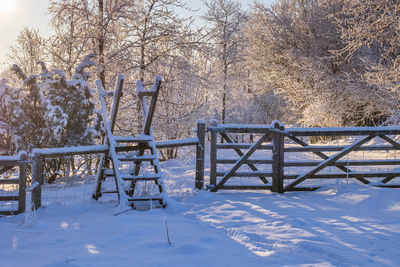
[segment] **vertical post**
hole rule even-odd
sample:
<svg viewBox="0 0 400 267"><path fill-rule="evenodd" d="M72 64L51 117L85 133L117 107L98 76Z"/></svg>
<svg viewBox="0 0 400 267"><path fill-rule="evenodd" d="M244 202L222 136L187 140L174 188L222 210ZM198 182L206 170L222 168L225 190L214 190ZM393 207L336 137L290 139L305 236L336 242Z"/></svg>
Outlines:
<svg viewBox="0 0 400 267"><path fill-rule="evenodd" d="M19 196L18 209L18 213L21 213L25 211L26 201L26 191L27 171L27 154L24 152L20 154L20 155L19 172Z"/></svg>
<svg viewBox="0 0 400 267"><path fill-rule="evenodd" d="M284 135L275 131L273 134L273 151L272 149L273 156L272 158L273 162L272 167L273 170L272 175L272 186L271 191L273 192L284 193L283 187L284 173ZM274 128L280 130L284 130L284 126L277 122L273 123Z"/></svg>
<svg viewBox="0 0 400 267"><path fill-rule="evenodd" d="M197 133L198 143L196 146L196 173L195 188L199 190L203 189L204 183L204 171L205 149L205 138L206 124L204 120L198 120L197 123Z"/></svg>
<svg viewBox="0 0 400 267"><path fill-rule="evenodd" d="M31 194L32 202L32 209L37 209L42 206L41 205L41 187L43 183L43 170L44 168L43 164L44 158L39 154L35 154L33 159L32 170L32 183L33 189Z"/></svg>
<svg viewBox="0 0 400 267"><path fill-rule="evenodd" d="M216 129L212 129L218 126L217 122L214 118L212 121L211 119L210 136L210 187L211 191L215 192L217 184L216 183L217 181L216 176L217 166L216 162L217 158L217 133Z"/></svg>
<svg viewBox="0 0 400 267"><path fill-rule="evenodd" d="M119 106L121 95L122 97L122 89L124 81L124 76L121 74L119 74L117 78L115 91L114 92L114 96L111 109L110 116L111 132L115 131L114 130L116 120Z"/></svg>

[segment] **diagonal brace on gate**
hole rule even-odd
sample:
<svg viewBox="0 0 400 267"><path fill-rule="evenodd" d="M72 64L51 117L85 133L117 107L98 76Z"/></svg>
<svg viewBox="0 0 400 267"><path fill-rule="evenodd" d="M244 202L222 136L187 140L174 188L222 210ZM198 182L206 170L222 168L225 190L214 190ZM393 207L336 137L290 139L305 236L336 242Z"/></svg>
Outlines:
<svg viewBox="0 0 400 267"><path fill-rule="evenodd" d="M221 132L220 134L224 140L225 139L228 143L234 143L234 141L225 133ZM243 157L244 154L241 150L241 149L234 147L234 151L241 157ZM258 169L254 164L250 163L247 162L246 164L254 171L258 171ZM270 182L265 178L267 177L262 176L258 176L261 181L265 184L267 184Z"/></svg>
<svg viewBox="0 0 400 267"><path fill-rule="evenodd" d="M305 147L309 146L309 144L294 136L290 136L290 134L288 137L297 143ZM323 159L326 160L329 158L328 156L321 152L311 152ZM346 167L342 166L336 166L337 168L346 173L348 173L352 172L351 170ZM365 184L369 184L370 182L364 178L358 177L356 179Z"/></svg>
<svg viewBox="0 0 400 267"><path fill-rule="evenodd" d="M385 141L386 141L394 147L398 149L400 149L400 144L388 137L384 135L378 135L379 137ZM385 178L380 181L385 184L395 178L397 176L389 176Z"/></svg>
<svg viewBox="0 0 400 267"><path fill-rule="evenodd" d="M240 167L244 163L248 160L248 159L267 138L269 135L269 133L267 133L263 135L257 142L250 146L249 150L242 156L228 172L226 172L219 184L216 186L216 190L219 190L226 182Z"/></svg>
<svg viewBox="0 0 400 267"><path fill-rule="evenodd" d="M294 182L291 183L284 188L284 192L285 191L292 189L297 185L326 167L330 164L334 162L343 157L349 153L357 149L361 146L375 137L375 135L371 135L353 144L346 147L341 151L335 155L332 156L321 162L314 168L309 171L302 174L297 177Z"/></svg>

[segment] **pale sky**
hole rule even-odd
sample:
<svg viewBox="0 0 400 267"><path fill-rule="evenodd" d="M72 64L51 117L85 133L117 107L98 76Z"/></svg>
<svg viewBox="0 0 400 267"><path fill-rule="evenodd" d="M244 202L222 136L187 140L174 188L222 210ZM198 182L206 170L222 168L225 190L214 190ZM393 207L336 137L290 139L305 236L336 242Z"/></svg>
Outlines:
<svg viewBox="0 0 400 267"><path fill-rule="evenodd" d="M0 69L5 67L3 64L5 57L9 50L9 48L15 41L19 32L26 26L33 28L39 29L40 34L45 37L50 36L50 26L49 24L50 18L47 14L47 9L49 4L49 0L0 0ZM202 6L201 0L187 0L188 7L197 8ZM240 0L241 4L246 7L254 1L252 0ZM275 0L258 0L262 3L268 6Z"/></svg>

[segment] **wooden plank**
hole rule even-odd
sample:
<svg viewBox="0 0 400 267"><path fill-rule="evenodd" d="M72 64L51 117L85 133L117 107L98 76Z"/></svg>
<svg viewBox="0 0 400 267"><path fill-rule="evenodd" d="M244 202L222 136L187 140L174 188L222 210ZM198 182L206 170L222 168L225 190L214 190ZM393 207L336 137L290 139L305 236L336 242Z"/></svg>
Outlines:
<svg viewBox="0 0 400 267"><path fill-rule="evenodd" d="M290 139L299 144L305 147L310 145L298 138L294 136L289 136ZM328 156L321 152L312 152L316 155L325 160L328 159ZM352 171L347 168L343 166L338 166L337 168L347 173ZM368 184L369 182L369 181L363 178L357 178L359 181L365 184ZM344 146L342 150L342 151L347 148ZM354 149L355 151L361 147L357 147L359 148Z"/></svg>
<svg viewBox="0 0 400 267"><path fill-rule="evenodd" d="M322 127L320 128L290 128L280 132L296 136L338 136L361 135L400 135L400 127L332 127L326 128ZM244 125L232 124L220 124L212 129L216 132L235 133L263 133L272 132L275 130L272 125L258 124L248 124Z"/></svg>
<svg viewBox="0 0 400 267"><path fill-rule="evenodd" d="M19 200L19 196L18 195L8 196L4 196L0 195L0 201L17 201Z"/></svg>
<svg viewBox="0 0 400 267"><path fill-rule="evenodd" d="M20 212L21 213L25 211L26 203L26 192L27 172L27 165L26 161L28 157L26 154L21 154L20 162L19 167L19 193L18 212Z"/></svg>
<svg viewBox="0 0 400 267"><path fill-rule="evenodd" d="M220 134L224 140L225 139L228 143L234 143L234 142L226 133L220 132ZM254 164L245 162L247 163L244 164L247 164L253 171L257 171L258 169ZM237 148L233 148L236 153L240 156L243 157L244 153L239 149ZM265 184L269 183L268 182L268 180L263 176L259 176L260 180ZM244 160L247 161L247 160L248 159Z"/></svg>
<svg viewBox="0 0 400 267"><path fill-rule="evenodd" d="M246 149L250 148L251 144L249 143L223 143L221 144L217 144L217 149ZM273 146L271 145L259 145L261 146L257 149L269 150L272 150Z"/></svg>
<svg viewBox="0 0 400 267"><path fill-rule="evenodd" d="M399 184L396 184L392 185L372 185L378 187L395 188L400 188L400 185Z"/></svg>
<svg viewBox="0 0 400 267"><path fill-rule="evenodd" d="M272 172L262 171L242 171L238 172L235 172L231 174L231 177L257 177L261 176L266 177L272 177ZM225 172L217 171L216 174L217 177L221 177L225 175L227 173Z"/></svg>
<svg viewBox="0 0 400 267"><path fill-rule="evenodd" d="M224 190L270 190L271 188L271 186L267 185L224 185L219 189Z"/></svg>
<svg viewBox="0 0 400 267"><path fill-rule="evenodd" d="M283 188L286 190L284 191L289 190L293 188L298 184L302 182L310 176L311 176L328 166L328 164L335 161L353 151L357 148L361 146L375 137L375 135L370 135L357 142L353 144L348 146L340 152L339 153L328 158L324 161L314 168L300 175L291 183Z"/></svg>
<svg viewBox="0 0 400 267"><path fill-rule="evenodd" d="M258 159L247 159L244 164L268 164L266 165L272 164L273 161L272 160ZM223 159L218 159L217 162L219 164L233 164L239 159L237 158L221 158Z"/></svg>
<svg viewBox="0 0 400 267"><path fill-rule="evenodd" d="M400 127L333 127L325 128L321 128L289 128L285 130L290 133L288 134L295 136L339 136L362 135L377 135L375 136L384 135L400 135Z"/></svg>
<svg viewBox="0 0 400 267"><path fill-rule="evenodd" d="M385 166L396 165L400 165L400 160L394 159L392 160L358 160L340 161L334 162L328 165L329 166ZM316 166L322 161L286 161L284 164L285 167L299 167L312 166Z"/></svg>
<svg viewBox="0 0 400 267"><path fill-rule="evenodd" d="M206 124L204 120L198 120L197 123L197 130L196 157L196 167L195 184L195 188L199 190L203 189L204 185L204 175L205 153L205 140L206 128Z"/></svg>
<svg viewBox="0 0 400 267"><path fill-rule="evenodd" d="M380 138L386 141L390 144L395 148L398 150L400 150L400 145L399 143L384 135L378 135Z"/></svg>
<svg viewBox="0 0 400 267"><path fill-rule="evenodd" d="M249 150L243 155L241 159L239 159L235 165L227 172L219 183L216 188L217 190L230 178L232 174L236 172L244 162L245 161L255 152L259 145L266 140L269 135L269 133L268 133L263 136L255 143L251 146Z"/></svg>
<svg viewBox="0 0 400 267"><path fill-rule="evenodd" d="M18 160L13 160L3 159L1 160L0 161L0 166L3 167L11 167L11 166L13 167L17 165L18 164Z"/></svg>
<svg viewBox="0 0 400 267"><path fill-rule="evenodd" d="M47 158L56 157L63 157L75 155L82 155L95 154L108 153L108 146L106 145L93 145L89 146L70 147L58 148L35 149L34 149L32 153L33 155L35 154L39 154L43 157Z"/></svg>
<svg viewBox="0 0 400 267"><path fill-rule="evenodd" d="M118 153L119 152L125 152L142 150L144 151L146 149L150 149L149 145L147 144L137 144L139 145L129 146L119 146L115 147L115 151Z"/></svg>
<svg viewBox="0 0 400 267"><path fill-rule="evenodd" d="M44 159L41 154L35 154L33 159L32 168L32 184L37 183L38 185L32 190L31 197L31 205L34 210L38 209L41 205L41 187L43 183L44 160Z"/></svg>
<svg viewBox="0 0 400 267"><path fill-rule="evenodd" d="M10 170L14 168L16 166L6 166L8 167L4 167L0 169L0 174L1 174Z"/></svg>
<svg viewBox="0 0 400 267"><path fill-rule="evenodd" d="M346 146L312 146L308 145L304 147L287 147L285 148L285 152L323 152L321 151L328 152L335 152L343 150ZM354 151L379 151L394 150L398 150L398 149L392 146L382 145L378 145L374 146L365 146L361 147ZM292 138L294 136L292 136L288 138Z"/></svg>
<svg viewBox="0 0 400 267"><path fill-rule="evenodd" d="M211 130L210 135L210 187L211 191L216 191L217 189L216 178L217 178L216 174L217 170L217 132ZM211 120L211 127L216 127L217 125L217 121L215 120Z"/></svg>
<svg viewBox="0 0 400 267"><path fill-rule="evenodd" d="M187 146L198 145L199 141L200 140L196 137L194 138L189 138L173 140L159 141L158 141L155 143L157 148L179 147L183 146Z"/></svg>
<svg viewBox="0 0 400 267"><path fill-rule="evenodd" d="M124 81L124 76L121 74L119 74L117 78L115 91L114 92L114 96L111 110L110 115L110 120L109 118L111 128L111 132L115 131L114 130L116 120L119 106L121 95L122 97L122 89Z"/></svg>
<svg viewBox="0 0 400 267"><path fill-rule="evenodd" d="M319 189L321 187L294 187L296 188L292 188L286 191L314 191Z"/></svg>
<svg viewBox="0 0 400 267"><path fill-rule="evenodd" d="M212 126L210 130L215 132L234 133L260 133L264 134L270 132L270 130L274 128L270 125L262 124L221 124L214 126Z"/></svg>
<svg viewBox="0 0 400 267"><path fill-rule="evenodd" d="M7 178L5 179L0 179L0 184L15 184L13 185L19 184L19 178Z"/></svg>
<svg viewBox="0 0 400 267"><path fill-rule="evenodd" d="M400 165L400 159L393 159L391 160L358 160L340 161L334 162L328 165L329 166L381 166ZM285 167L299 167L316 166L322 161L285 161L284 164ZM257 159L249 159L244 163L259 164L272 164L273 160ZM218 159L216 164L233 164L239 159L235 158L226 158L222 159Z"/></svg>
<svg viewBox="0 0 400 267"><path fill-rule="evenodd" d="M155 92L154 91L150 91L146 90L148 91L141 91L137 92L137 94L139 98L143 97L154 96L155 94Z"/></svg>
<svg viewBox="0 0 400 267"><path fill-rule="evenodd" d="M283 179L284 157L284 135L283 135L279 133L273 133L273 152L272 150L273 158L273 162L272 167L273 171L272 178L272 186L271 190L272 192L276 192L283 193Z"/></svg>
<svg viewBox="0 0 400 267"><path fill-rule="evenodd" d="M19 212L17 210L13 211L7 210L0 210L0 215L8 216L12 216L18 214Z"/></svg>
<svg viewBox="0 0 400 267"><path fill-rule="evenodd" d="M329 173L315 174L311 175L306 179L326 179L345 178L358 178L363 177L372 178L385 177L387 176L400 177L400 172L398 171L382 171L380 172L360 172L338 173ZM284 179L295 179L300 175L294 174L286 174L285 176L284 174Z"/></svg>
<svg viewBox="0 0 400 267"><path fill-rule="evenodd" d="M151 99L149 107L149 108L145 114L145 122L143 130L143 133L146 135L150 135L151 124L156 106L158 96L161 84L161 77L157 75L156 80L154 86L151 90L155 92ZM144 100L145 101L142 96L142 104Z"/></svg>

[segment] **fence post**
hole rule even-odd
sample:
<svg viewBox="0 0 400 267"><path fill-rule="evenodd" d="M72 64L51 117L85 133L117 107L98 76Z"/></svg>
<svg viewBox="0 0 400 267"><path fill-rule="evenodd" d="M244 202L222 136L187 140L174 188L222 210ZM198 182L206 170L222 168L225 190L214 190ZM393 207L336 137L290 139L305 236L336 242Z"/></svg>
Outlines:
<svg viewBox="0 0 400 267"><path fill-rule="evenodd" d="M204 170L205 148L205 138L206 124L204 120L198 120L197 123L197 134L198 142L196 146L196 173L195 188L200 190L203 189L204 183Z"/></svg>
<svg viewBox="0 0 400 267"><path fill-rule="evenodd" d="M34 156L32 166L32 183L33 189L31 194L32 202L32 209L37 209L42 206L41 205L41 187L43 183L43 170L44 168L43 163L44 159L42 155L37 153Z"/></svg>
<svg viewBox="0 0 400 267"><path fill-rule="evenodd" d="M217 132L215 131L210 130L210 186L211 191L216 191L216 185L217 187L216 180L216 176L217 166L216 162L217 156ZM218 125L216 120L212 119L210 125L211 123L211 127L217 127Z"/></svg>
<svg viewBox="0 0 400 267"><path fill-rule="evenodd" d="M27 155L24 151L20 155L19 170L19 194L18 209L18 213L21 213L25 211L26 201L26 191L27 171Z"/></svg>
<svg viewBox="0 0 400 267"><path fill-rule="evenodd" d="M283 189L284 171L283 173L284 167L284 140L285 136L282 134L277 132L273 132L273 147L272 151L273 155L272 158L273 162L272 167L272 186L271 191L274 192L283 193ZM272 123L274 128L281 130L285 129L283 125L276 121Z"/></svg>

